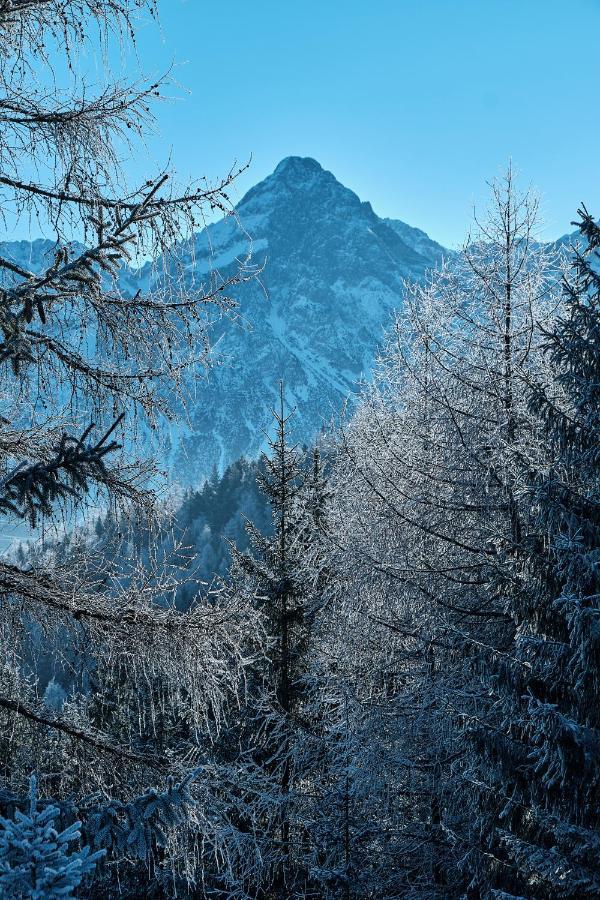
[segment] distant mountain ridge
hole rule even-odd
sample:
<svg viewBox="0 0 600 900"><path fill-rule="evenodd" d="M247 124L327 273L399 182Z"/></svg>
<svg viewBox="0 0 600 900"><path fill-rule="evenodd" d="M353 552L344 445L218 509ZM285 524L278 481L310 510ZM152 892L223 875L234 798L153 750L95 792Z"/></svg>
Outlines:
<svg viewBox="0 0 600 900"><path fill-rule="evenodd" d="M216 466L220 471L242 455L253 459L264 445L280 378L285 382L287 403L296 407L295 434L299 441L310 443L321 428L355 394L360 380L369 376L378 346L395 310L402 305L403 279L419 279L451 253L419 229L397 220L378 218L369 202L363 202L314 159L292 156L282 160L271 175L250 189L236 207L236 214L213 224L197 234L185 260L190 280L200 281L213 267L226 277L251 250L254 263L265 264L259 278L243 284L233 292L240 305L238 323L225 320L214 325L211 335L215 359L219 361L200 382L191 408L189 425L172 433L168 452L174 479L184 484L200 483ZM0 252L35 272L55 249L51 241L2 242ZM121 281L128 292L149 281L149 265L139 272L123 270Z"/></svg>

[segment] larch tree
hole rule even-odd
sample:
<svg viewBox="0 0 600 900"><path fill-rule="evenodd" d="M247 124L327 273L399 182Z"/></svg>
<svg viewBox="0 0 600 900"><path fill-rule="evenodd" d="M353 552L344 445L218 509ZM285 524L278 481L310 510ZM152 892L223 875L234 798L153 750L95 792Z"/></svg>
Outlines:
<svg viewBox="0 0 600 900"><path fill-rule="evenodd" d="M394 867L397 889L409 896L446 897L458 895L463 888L459 865L471 846L469 805L475 792L467 765L472 753L468 737L495 713L488 686L486 658L504 653L511 640L513 623L504 603L511 581L510 564L521 542L523 522L529 514L525 491L530 468L539 455L539 441L524 391L525 380L534 374L544 384L549 378L542 348L543 334L560 299L560 259L535 239L537 204L530 194L519 195L510 168L504 180L493 182L490 209L460 253L431 275L427 283L406 286L403 310L385 348L372 387L365 391L360 409L341 434L331 516L331 568L343 574L342 587L356 643L371 650L371 695L395 716L403 737L398 751L392 726L381 732L381 743L390 742L390 787L396 790L397 806L380 838L394 852L385 864Z"/></svg>
<svg viewBox="0 0 600 900"><path fill-rule="evenodd" d="M31 266L7 252L0 254L0 361L3 383L0 399L0 511L4 517L44 528L59 515L72 517L86 500L119 507L121 516L151 515L155 506L156 467L136 454L135 429L150 429L184 405L188 373L207 359L211 318L226 314L233 304L229 289L252 273L243 267L227 281L214 273L202 283L182 270L180 257L194 228L211 212L231 212L227 191L235 173L212 185L204 180L180 190L168 170L128 188L122 163L152 123L152 104L163 96L166 81L119 81L110 74L110 55L119 44L133 45L139 15L156 13L153 0L0 0L0 203L6 227L34 223L48 240ZM51 794L67 818L81 816L85 841L120 856L156 861L193 878L197 862L222 827L211 824L209 784L194 782L194 735L206 727L218 729L226 705L236 694L254 614L238 605L224 607L219 596L197 600L184 615L170 605L181 579L173 566L131 566L127 578L83 540L80 555L72 555L63 563L0 560L0 774L3 802L11 806L24 797L31 768L38 770L41 797ZM59 708L43 703L36 678L35 653L40 644L51 647L71 676L70 696ZM158 746L147 738L165 717L183 726L187 739ZM135 712L97 718L93 710L122 699L114 686L121 685ZM84 55L98 50L106 66L95 82L86 73ZM130 267L146 265L136 290L128 290ZM194 790L203 798L202 816L195 813Z"/></svg>

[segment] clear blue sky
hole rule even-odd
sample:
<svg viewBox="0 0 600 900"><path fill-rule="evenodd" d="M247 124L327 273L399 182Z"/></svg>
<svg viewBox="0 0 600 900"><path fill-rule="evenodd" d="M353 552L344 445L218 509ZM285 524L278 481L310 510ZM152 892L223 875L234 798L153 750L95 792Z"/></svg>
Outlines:
<svg viewBox="0 0 600 900"><path fill-rule="evenodd" d="M472 203L485 196L485 181L501 171L511 156L524 184L533 183L541 192L548 239L566 232L581 199L600 217L600 0L303 0L299 2L272 0L159 0L161 30L150 24L142 30L138 53L142 63L153 75L175 62L175 76L191 93L158 110L161 137L150 142L152 158L162 163L170 153L180 176L222 174L233 160L253 159L251 170L240 181L236 196L271 172L284 155L313 156L382 215L396 217L423 228L447 246L461 242L468 226Z"/></svg>

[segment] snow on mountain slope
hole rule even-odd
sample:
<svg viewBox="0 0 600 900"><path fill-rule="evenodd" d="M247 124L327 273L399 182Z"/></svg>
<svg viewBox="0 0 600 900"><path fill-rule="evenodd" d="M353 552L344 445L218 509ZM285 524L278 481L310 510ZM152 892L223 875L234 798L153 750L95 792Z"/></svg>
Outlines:
<svg viewBox="0 0 600 900"><path fill-rule="evenodd" d="M236 213L196 234L192 247L180 247L189 284L202 282L214 268L226 277L251 250L253 263L265 265L259 277L233 290L240 312L235 322L224 319L212 325L213 357L218 364L197 380L188 427L173 430L169 454L175 479L183 484L200 482L215 465L221 469L240 456L254 457L265 444L265 430L269 429L280 378L284 380L288 405L297 407L295 434L298 440L309 442L355 392L360 379L369 375L376 351L394 310L402 304L402 279L422 277L427 269L438 264L446 251L423 232L398 221L384 220L312 158L289 157L283 160L271 175L251 189L237 206ZM53 248L51 242L35 241L5 244L1 251L35 271ZM152 277L149 265L139 272L123 271L120 283L129 292Z"/></svg>
<svg viewBox="0 0 600 900"><path fill-rule="evenodd" d="M54 242L47 239L38 238L32 241L23 240L7 242L0 241L0 256L14 263L30 273L38 274L53 262L56 246ZM7 283L14 281L14 275L2 272L2 282ZM71 245L74 254L82 249L82 245L75 243Z"/></svg>
<svg viewBox="0 0 600 900"><path fill-rule="evenodd" d="M308 442L356 391L358 381L369 374L379 342L393 312L402 303L402 278L418 278L441 260L444 250L416 229L379 219L371 208L311 158L288 157L280 163L273 174L250 190L236 208L242 228L253 238L253 261L265 263L260 278L243 286L234 293L240 304L240 324L226 323L213 334L219 364L199 386L192 414L191 430L182 439L177 455L179 478L185 471L193 481L216 465L221 468L242 454L253 458L264 445L280 378L284 380L288 403L296 408L296 437ZM206 259L208 249L222 273L248 250L248 241L233 217L211 226L198 236L195 249L197 259Z"/></svg>
<svg viewBox="0 0 600 900"><path fill-rule="evenodd" d="M409 225L399 220L387 218L381 220L396 232L403 241L414 250L427 258L440 262L444 258L453 255L453 251L450 251L433 240L422 230Z"/></svg>

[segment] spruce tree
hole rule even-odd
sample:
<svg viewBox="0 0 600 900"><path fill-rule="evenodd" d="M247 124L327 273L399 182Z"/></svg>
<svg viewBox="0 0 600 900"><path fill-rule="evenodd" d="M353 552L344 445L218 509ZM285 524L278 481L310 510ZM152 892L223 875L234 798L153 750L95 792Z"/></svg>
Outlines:
<svg viewBox="0 0 600 900"><path fill-rule="evenodd" d="M251 545L249 551L241 552L234 547L232 571L233 591L252 596L264 615L269 647L264 664L255 671L254 708L246 717L245 729L250 725L251 734L246 738L254 748L254 759L272 789L276 811L270 825L275 849L271 884L278 897L304 896L307 873L307 836L303 821L304 804L300 780L307 776L303 766L309 766L310 723L306 720L309 703L308 655L312 622L318 607L314 587L306 574L306 562L318 525L325 513L326 486L319 452L314 450L310 464L304 458L304 454L290 442L290 414L285 412L284 387L280 384L279 408L274 410L275 436L269 440L269 453L264 453L258 475L259 484L271 507L272 533L265 535L249 521L247 527Z"/></svg>
<svg viewBox="0 0 600 900"><path fill-rule="evenodd" d="M586 249L575 251L572 275L565 279L566 308L547 337L547 350L555 376L550 388L530 387L531 410L542 422L547 464L533 475L530 493L532 514L528 531L516 555L508 607L515 624L515 642L491 676L504 712L502 728L483 739L484 756L481 767L482 815L479 822L484 838L472 884L473 896L522 896L538 900L600 896L600 597L600 453L600 278L597 269L600 229L583 206L579 226Z"/></svg>
<svg viewBox="0 0 600 900"><path fill-rule="evenodd" d="M72 897L86 875L92 875L99 859L106 853L103 849L90 854L89 845L77 850L68 845L79 841L81 823L76 821L60 832L55 829L55 820L59 814L59 808L50 804L39 810L38 806L36 777L32 776L30 780L29 809L27 814L17 809L13 820L0 818L0 892L3 897L28 898L35 900L47 900Z"/></svg>

